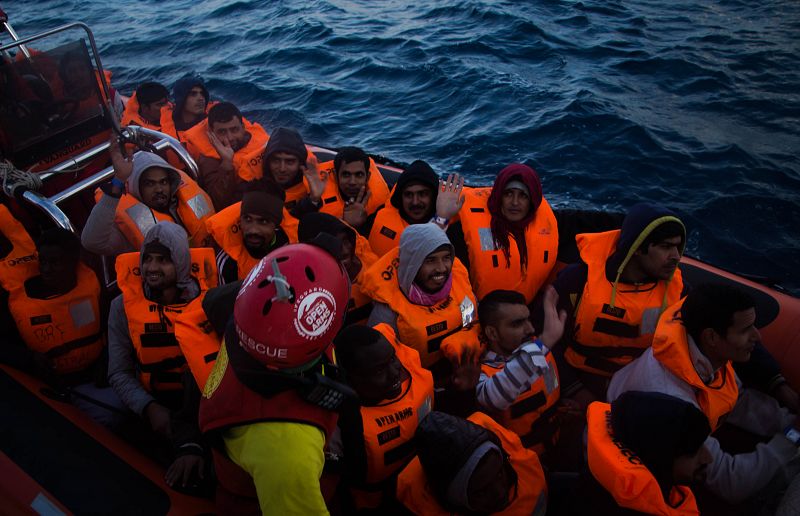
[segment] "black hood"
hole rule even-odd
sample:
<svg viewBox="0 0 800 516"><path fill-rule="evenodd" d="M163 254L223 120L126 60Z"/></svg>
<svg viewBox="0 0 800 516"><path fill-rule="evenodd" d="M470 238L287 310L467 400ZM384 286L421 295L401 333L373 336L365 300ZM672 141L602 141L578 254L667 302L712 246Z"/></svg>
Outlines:
<svg viewBox="0 0 800 516"><path fill-rule="evenodd" d="M417 160L412 163L399 177L393 190L390 200L391 204L400 211L402 217L406 218L402 208L402 194L405 188L414 184L421 184L430 187L433 193L432 201L434 210L438 192L439 178L428 163L421 160Z"/></svg>

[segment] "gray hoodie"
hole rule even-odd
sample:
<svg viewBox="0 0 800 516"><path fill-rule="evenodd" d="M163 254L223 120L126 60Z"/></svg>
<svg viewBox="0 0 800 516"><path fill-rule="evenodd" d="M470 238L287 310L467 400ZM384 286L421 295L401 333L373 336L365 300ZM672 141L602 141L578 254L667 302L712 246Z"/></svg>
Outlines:
<svg viewBox="0 0 800 516"><path fill-rule="evenodd" d="M81 235L81 240L83 247L92 252L102 255L113 256L126 252L137 251L115 224L115 213L120 199L104 194L91 211ZM133 170L126 183L127 193L131 195L141 203L140 184L141 177L145 170L154 167L160 167L165 169L170 173L172 186L171 192L173 196L181 182L179 172L159 156L155 154L144 152L138 152L135 156L133 162ZM180 220L177 216L177 200L173 197L170 207L170 215L176 220ZM153 223L158 221L153 217Z"/></svg>
<svg viewBox="0 0 800 516"><path fill-rule="evenodd" d="M399 246L398 272L397 276L400 289L407 296L415 278L426 257L442 245L452 246L444 231L437 225L431 223L410 225L402 233ZM368 325L373 326L383 322L391 325L397 330L396 324L397 314L386 304L376 302L368 320Z"/></svg>
<svg viewBox="0 0 800 516"><path fill-rule="evenodd" d="M138 379L135 351L130 335L122 293L111 302L108 325L108 349L109 355L108 376L109 382L121 400L134 412L141 415L147 404L155 399L142 385ZM199 284L191 275L191 260L186 232L181 226L171 222L159 222L147 232L142 250L151 242L157 241L169 249L171 259L176 266L177 286L182 289L181 298L183 302L188 302L198 296L200 292ZM145 285L145 297L150 295Z"/></svg>

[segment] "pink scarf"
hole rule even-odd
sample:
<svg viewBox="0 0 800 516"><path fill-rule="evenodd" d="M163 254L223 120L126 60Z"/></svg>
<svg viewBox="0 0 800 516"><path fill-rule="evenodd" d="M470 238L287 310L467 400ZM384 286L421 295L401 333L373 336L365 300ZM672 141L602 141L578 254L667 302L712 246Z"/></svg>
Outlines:
<svg viewBox="0 0 800 516"><path fill-rule="evenodd" d="M452 273L451 273L442 287L438 292L431 294L425 292L413 282L410 287L408 297L411 302L418 305L428 306L432 306L444 300L449 295L452 285Z"/></svg>

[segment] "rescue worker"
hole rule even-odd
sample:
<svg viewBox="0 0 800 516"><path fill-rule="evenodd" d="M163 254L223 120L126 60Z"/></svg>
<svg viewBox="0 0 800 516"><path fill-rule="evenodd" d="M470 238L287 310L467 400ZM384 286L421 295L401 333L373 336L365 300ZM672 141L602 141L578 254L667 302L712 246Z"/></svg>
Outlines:
<svg viewBox="0 0 800 516"><path fill-rule="evenodd" d="M175 456L165 475L166 482L174 487L189 486L199 482L204 472L203 448L197 424L197 411L191 409L184 398L183 374L186 370L186 363L174 335L174 321L180 314L199 308L206 291L215 285L216 275L212 251L208 249L189 249L186 232L173 222L160 222L148 230L140 253L129 253L116 257L117 282L122 293L111 302L108 324L108 342L109 356L108 379L115 392L127 407L146 422L153 432L172 442Z"/></svg>
<svg viewBox="0 0 800 516"><path fill-rule="evenodd" d="M275 183L262 179L248 182L243 185L242 201L226 208L208 219L207 228L221 250L217 253L217 265L220 285L243 279L262 258L272 251L290 242L290 237L282 226L283 217L284 193Z"/></svg>
<svg viewBox="0 0 800 516"><path fill-rule="evenodd" d="M695 496L690 486L703 483L711 458L704 442L710 433L709 423L702 413L691 404L667 395L656 393L628 392L610 404L596 402L589 405L587 435L587 458L591 476L579 495L572 497L577 514L627 515L632 512L668 516L700 514Z"/></svg>
<svg viewBox="0 0 800 516"><path fill-rule="evenodd" d="M340 240L342 248L340 258L340 262L347 272L351 283L350 298L344 325L365 324L372 310L372 300L362 289L361 282L367 269L379 259L372 252L366 239L345 223L330 214L324 213L311 213L304 216L300 221L298 228L298 241L303 242L310 242L321 233L327 233L334 236Z"/></svg>
<svg viewBox="0 0 800 516"><path fill-rule="evenodd" d="M382 256L399 245L400 237L406 227L412 224L434 223L445 230L450 221L459 211L464 201L462 193L464 181L458 174L449 175L447 181L440 181L430 165L420 159L412 163L400 176L391 193L390 202L378 210L365 224L362 234L368 234L370 246L378 256Z"/></svg>
<svg viewBox="0 0 800 516"><path fill-rule="evenodd" d="M147 231L160 221L172 221L182 226L187 234L192 247L202 247L208 244L209 236L206 227L206 219L215 213L209 196L187 175L174 168L158 155L142 151L133 156L124 156L113 136L109 149L114 169L114 177L98 191L99 197L88 218L81 235L82 244L88 250L97 254L111 256L140 249Z"/></svg>
<svg viewBox="0 0 800 516"><path fill-rule="evenodd" d="M723 421L769 440L757 445L754 452L731 455L723 451L716 437L709 437L705 443L711 454L706 484L710 491L730 503L738 503L754 495L778 473L782 474L787 463L796 455L800 437L800 424L796 416L781 408L775 399L754 389L740 390L731 361L746 362L761 336L754 325L756 316L754 300L746 293L731 285L707 284L693 289L685 299L668 308L659 320L651 347L635 360L614 375L608 390L608 400L612 401L629 391L657 392L676 397L697 406L708 419L711 430L716 431Z"/></svg>
<svg viewBox="0 0 800 516"><path fill-rule="evenodd" d="M169 93L166 87L159 83L155 82L145 82L137 88L126 104L120 124L123 126L132 125L136 125L150 129L161 131L161 126L162 110L168 108L169 104Z"/></svg>
<svg viewBox="0 0 800 516"><path fill-rule="evenodd" d="M397 499L406 509L419 516L441 516L456 514L544 515L547 508L547 489L544 473L536 453L523 447L517 435L504 428L484 414L477 412L465 420L439 411L433 411L419 424L415 437L418 456L399 474L397 482Z"/></svg>
<svg viewBox="0 0 800 516"><path fill-rule="evenodd" d="M550 350L563 334L566 312L556 313L557 294L554 289L548 287L545 301L546 319L542 330L538 337L529 319L529 311L523 295L516 291L497 290L490 293L478 304L478 314L482 339L486 344L486 350L481 359L481 374L476 390L478 406L502 425L518 434L526 447L533 447L540 455L555 444L559 424L556 411L561 407L558 372L555 362Z"/></svg>
<svg viewBox="0 0 800 516"><path fill-rule="evenodd" d="M340 330L349 293L347 274L335 258L324 249L308 244L294 244L277 249L265 257L244 283L236 298L216 364L207 381L200 409L201 429L217 444L214 448L215 464L219 482L216 501L219 514L254 514L260 509L263 514L328 514L319 483L324 463L324 448L336 425L336 409L346 400L355 400L355 393L331 376L336 369L326 357L334 336ZM220 306L207 306L207 314L230 313L226 300ZM328 243L337 243L328 234Z"/></svg>
<svg viewBox="0 0 800 516"><path fill-rule="evenodd" d="M323 174L327 173L328 179L322 198L321 212L331 214L343 220L357 231L361 231L370 216L389 199L389 189L375 163L362 149L355 147L341 147L332 161L319 166Z"/></svg>
<svg viewBox="0 0 800 516"><path fill-rule="evenodd" d="M413 437L419 423L431 410L433 402L433 380L430 372L422 368L418 353L400 342L390 327L382 324L373 329L365 326L347 326L334 339L337 361L344 372L348 384L358 395L360 403L341 412L338 423L342 442L345 468L344 479L350 490L356 510L377 508L387 502L386 498L393 495L393 483L396 475L415 455Z"/></svg>
<svg viewBox="0 0 800 516"><path fill-rule="evenodd" d="M432 371L437 387L446 382L458 357L445 357L440 349L442 341L448 336L471 324L476 317L476 304L466 270L453 254L453 248L442 229L434 224L416 224L408 227L400 238L400 246L382 257L368 269L361 281L361 289L373 299L374 307L368 321L370 327L384 322L395 330L401 342L415 349L420 353L422 366Z"/></svg>
<svg viewBox="0 0 800 516"><path fill-rule="evenodd" d="M559 234L555 215L542 194L541 182L534 169L519 163L506 166L496 177L492 188L471 189L465 192L465 201L459 213L460 222L451 225L446 232L455 247L457 255L470 272L470 281L479 300L495 289L513 290L521 292L529 304L550 276L557 259Z"/></svg>
<svg viewBox="0 0 800 516"><path fill-rule="evenodd" d="M209 194L217 211L241 200L241 194L237 188L241 183L255 179L261 176L250 174L247 163L253 153L264 147L269 137L261 125L247 121L235 105L228 102L220 102L209 109L207 118L184 133L187 150L198 163L198 182Z"/></svg>
<svg viewBox="0 0 800 516"><path fill-rule="evenodd" d="M592 399L604 399L608 381L612 374L638 356L650 346L655 325L661 312L680 298L684 289L678 264L684 249L686 238L685 226L676 215L661 206L643 203L632 206L625 217L621 230L576 235L581 261L562 270L553 285L559 294L559 308L567 311L569 317L564 338L566 346L558 346L564 354L565 363L558 362L562 383L562 396L581 398L584 406Z"/></svg>

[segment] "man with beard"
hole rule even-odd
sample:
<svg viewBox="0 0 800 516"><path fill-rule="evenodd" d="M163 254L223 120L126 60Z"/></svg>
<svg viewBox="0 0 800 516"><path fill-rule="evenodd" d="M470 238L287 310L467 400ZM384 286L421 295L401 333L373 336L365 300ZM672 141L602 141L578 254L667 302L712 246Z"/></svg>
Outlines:
<svg viewBox="0 0 800 516"><path fill-rule="evenodd" d="M178 80L173 87L173 96L176 103L171 117L178 139L183 140L182 133L193 127L206 118L208 110L211 106L209 93L202 78L196 75L189 75Z"/></svg>
<svg viewBox="0 0 800 516"><path fill-rule="evenodd" d="M220 210L240 200L240 192L236 189L241 183L259 177L250 175L247 163L253 153L262 148L269 138L266 132L259 124L253 124L245 120L237 107L230 102L221 102L210 109L206 120L196 125L185 133L187 149L197 162L199 171L198 178L200 185L209 193L216 209Z"/></svg>
<svg viewBox="0 0 800 516"><path fill-rule="evenodd" d="M109 149L114 169L114 175L111 181L98 190L99 197L89 216L81 235L82 244L88 250L97 254L111 256L140 249L147 231L160 221L170 221L181 225L188 234L191 247L202 247L207 245L206 219L214 214L211 199L188 175L174 168L158 155L142 151L133 156L124 156L113 135Z"/></svg>
<svg viewBox="0 0 800 516"><path fill-rule="evenodd" d="M270 252L289 243L290 239L281 226L283 218L283 191L272 182L263 179L245 183L242 201L226 208L208 220L208 230L220 248L217 258L220 285L244 278L260 260Z"/></svg>

